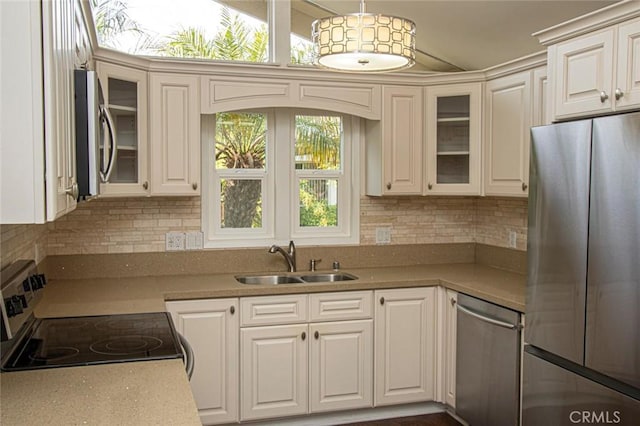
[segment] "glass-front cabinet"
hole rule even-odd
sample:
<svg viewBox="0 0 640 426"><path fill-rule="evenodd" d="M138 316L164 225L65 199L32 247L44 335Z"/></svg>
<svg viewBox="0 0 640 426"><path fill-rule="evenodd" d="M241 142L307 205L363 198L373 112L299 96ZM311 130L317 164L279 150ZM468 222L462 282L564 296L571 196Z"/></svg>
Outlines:
<svg viewBox="0 0 640 426"><path fill-rule="evenodd" d="M147 72L100 62L97 62L97 71L100 83L100 100L102 115L100 130L100 158L101 180L100 194L105 196L114 195L147 195L149 190L147 156Z"/></svg>
<svg viewBox="0 0 640 426"><path fill-rule="evenodd" d="M431 87L426 89L425 99L427 148L426 153L425 194L479 195L481 191L480 179L481 159L480 143L481 131L481 83L473 83Z"/></svg>

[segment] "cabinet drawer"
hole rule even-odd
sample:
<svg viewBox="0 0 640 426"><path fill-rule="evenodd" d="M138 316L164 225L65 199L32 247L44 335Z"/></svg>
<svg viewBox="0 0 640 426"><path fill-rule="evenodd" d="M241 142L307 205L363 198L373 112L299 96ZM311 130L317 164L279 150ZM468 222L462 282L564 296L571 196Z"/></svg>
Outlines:
<svg viewBox="0 0 640 426"><path fill-rule="evenodd" d="M359 291L355 292L346 292L324 293L314 294L310 295L310 321L328 321L372 318L372 305L373 295L372 291Z"/></svg>
<svg viewBox="0 0 640 426"><path fill-rule="evenodd" d="M285 295L283 296L271 296L242 298L240 303L241 307L241 326L268 325L302 323L308 321L308 299L307 295Z"/></svg>

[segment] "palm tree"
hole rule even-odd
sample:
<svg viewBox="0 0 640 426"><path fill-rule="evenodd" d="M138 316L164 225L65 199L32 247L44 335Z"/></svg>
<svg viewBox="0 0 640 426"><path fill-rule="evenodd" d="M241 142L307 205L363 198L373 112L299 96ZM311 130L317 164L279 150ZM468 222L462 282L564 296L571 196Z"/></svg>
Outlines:
<svg viewBox="0 0 640 426"><path fill-rule="evenodd" d="M264 114L238 113L217 113L215 162L218 169L261 169L265 168L266 152L266 123ZM261 225L261 182L257 180L230 179L221 181L222 202L224 207L221 226L225 228L248 228Z"/></svg>
<svg viewBox="0 0 640 426"><path fill-rule="evenodd" d="M156 42L151 35L141 28L137 21L131 18L127 12L128 6L126 3L120 0L91 0L97 35L101 45L115 48L119 47L116 36L128 32L136 34L138 37L136 45L129 49L131 53L136 53L154 48Z"/></svg>

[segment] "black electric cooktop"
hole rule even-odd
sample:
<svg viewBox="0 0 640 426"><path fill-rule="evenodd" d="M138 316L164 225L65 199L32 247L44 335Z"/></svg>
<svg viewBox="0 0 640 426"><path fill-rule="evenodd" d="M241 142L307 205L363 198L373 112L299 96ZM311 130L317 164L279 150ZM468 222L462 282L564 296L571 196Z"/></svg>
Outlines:
<svg viewBox="0 0 640 426"><path fill-rule="evenodd" d="M30 334L23 340L3 367L4 371L14 371L44 368L63 367L122 362L179 358L184 357L175 330L168 314L164 312L152 313L113 315L83 317L51 318L37 320Z"/></svg>

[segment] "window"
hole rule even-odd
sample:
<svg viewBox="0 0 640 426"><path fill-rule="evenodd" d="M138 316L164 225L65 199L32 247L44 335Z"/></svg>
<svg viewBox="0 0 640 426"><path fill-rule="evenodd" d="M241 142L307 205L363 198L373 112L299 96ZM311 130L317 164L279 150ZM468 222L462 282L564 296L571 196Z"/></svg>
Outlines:
<svg viewBox="0 0 640 426"><path fill-rule="evenodd" d="M205 176L203 190L203 225L207 247L233 247L261 246L294 240L299 244L354 244L359 242L359 194L358 179L352 178L358 174L359 119L341 114L314 111L296 112L289 109L229 112L203 117L204 165Z"/></svg>
<svg viewBox="0 0 640 426"><path fill-rule="evenodd" d="M251 62L268 62L269 29L267 15L267 6L265 0L220 1L208 0L91 0L94 22L99 45L133 54L151 56L161 56Z"/></svg>
<svg viewBox="0 0 640 426"><path fill-rule="evenodd" d="M316 19L326 16L328 12L315 4L299 0L96 0L90 0L93 19L99 45L135 55L176 57L260 63L267 62L286 62L286 58L269 58L269 52L290 50L290 63L301 65L311 65L314 61L314 53L311 41L311 23ZM289 46L269 46L270 42L285 44L275 33L280 31L289 31ZM283 8L288 8L289 13L282 13ZM273 14L274 7L280 8Z"/></svg>

